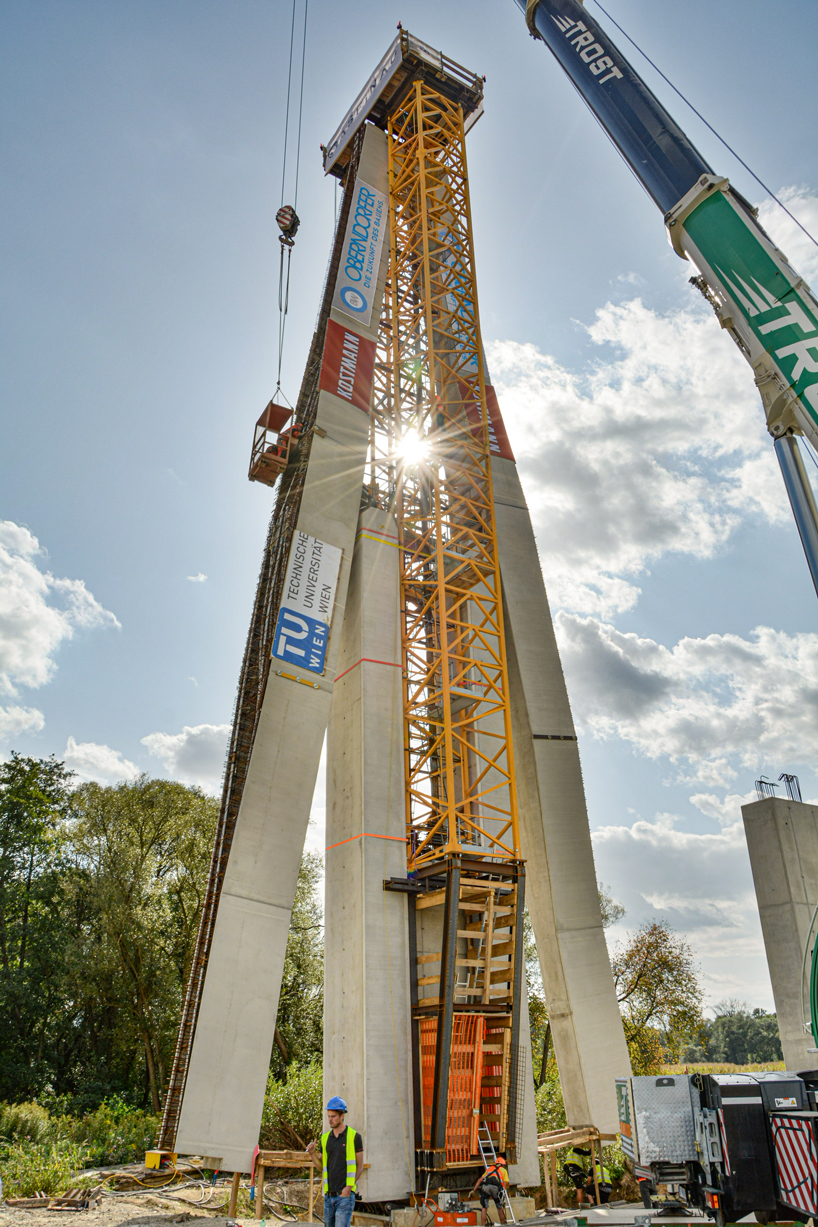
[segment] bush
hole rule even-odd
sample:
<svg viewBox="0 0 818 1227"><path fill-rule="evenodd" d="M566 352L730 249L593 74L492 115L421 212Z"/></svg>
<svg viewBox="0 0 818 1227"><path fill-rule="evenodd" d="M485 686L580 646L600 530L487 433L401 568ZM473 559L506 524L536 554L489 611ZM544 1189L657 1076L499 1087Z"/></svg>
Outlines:
<svg viewBox="0 0 818 1227"><path fill-rule="evenodd" d="M56 1129L70 1141L83 1147L88 1165L122 1164L136 1162L144 1158L145 1151L153 1147L159 1132L160 1122L158 1116L127 1104L115 1096L105 1101L95 1110L78 1119L67 1116L60 1117L55 1122Z"/></svg>
<svg viewBox="0 0 818 1227"><path fill-rule="evenodd" d="M287 1067L286 1081L281 1082L269 1075L263 1110L259 1144L263 1149L302 1149L321 1134L323 1115L322 1065L317 1061L301 1067L295 1062Z"/></svg>
<svg viewBox="0 0 818 1227"><path fill-rule="evenodd" d="M64 1191L70 1184L73 1173L84 1165L84 1153L81 1147L65 1143L25 1144L14 1142L0 1158L0 1173L2 1177L4 1197L32 1196L39 1192L54 1194Z"/></svg>
<svg viewBox="0 0 818 1227"><path fill-rule="evenodd" d="M48 1111L37 1102L25 1102L16 1104L0 1104L0 1142L27 1142L38 1143L43 1142L51 1136L51 1121Z"/></svg>

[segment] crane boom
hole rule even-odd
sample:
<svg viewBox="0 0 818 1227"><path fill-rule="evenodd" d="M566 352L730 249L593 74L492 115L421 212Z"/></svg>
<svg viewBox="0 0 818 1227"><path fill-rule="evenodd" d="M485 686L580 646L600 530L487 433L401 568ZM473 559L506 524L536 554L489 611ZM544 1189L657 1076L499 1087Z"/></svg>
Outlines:
<svg viewBox="0 0 818 1227"><path fill-rule="evenodd" d="M678 255L693 262L700 275L693 280L713 306L722 328L728 332L752 368L817 593L818 590L818 516L794 436L803 434L813 446L818 446L818 300L757 221L757 212L726 180L715 173L630 64L578 0L518 0L532 35L545 42L639 181L663 213L668 239Z"/></svg>

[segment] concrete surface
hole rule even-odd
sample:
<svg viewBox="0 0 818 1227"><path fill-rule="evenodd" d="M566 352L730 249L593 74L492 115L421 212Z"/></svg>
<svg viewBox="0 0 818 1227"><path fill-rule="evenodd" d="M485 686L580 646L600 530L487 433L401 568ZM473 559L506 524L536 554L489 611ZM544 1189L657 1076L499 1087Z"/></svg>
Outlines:
<svg viewBox="0 0 818 1227"><path fill-rule="evenodd" d="M401 663L397 529L393 515L370 508L361 514L354 554L328 731L325 915L324 1097L339 1094L349 1103L348 1122L362 1134L369 1169L358 1184L366 1201L405 1197L414 1186L414 1130L412 1101L409 961L406 895L383 891L384 878L406 875L405 808L403 748L403 689Z"/></svg>
<svg viewBox="0 0 818 1227"><path fill-rule="evenodd" d="M792 1070L815 1069L818 1065L818 1054L808 1052L816 1045L811 1035L805 1035L802 1025L801 985L804 947L808 935L813 912L818 901L818 807L779 798L768 798L741 807L786 1068Z"/></svg>
<svg viewBox="0 0 818 1227"><path fill-rule="evenodd" d="M317 425L324 433L313 437L297 528L343 550L324 675L306 674L318 689L276 675L275 666L270 671L219 906L182 1106L176 1144L178 1153L220 1156L222 1171L247 1171L258 1139L292 905L334 683L368 437L368 415L324 389L319 393ZM386 135L368 124L358 175L370 185L387 190ZM388 256L388 243L383 246L372 328L355 328L373 340L376 336ZM349 319L338 314L338 322L349 325Z"/></svg>
<svg viewBox="0 0 818 1227"><path fill-rule="evenodd" d="M602 1132L616 1132L619 1123L613 1079L630 1074L630 1064L615 993L599 907L597 882L576 736L529 514L514 461L495 455L492 466L498 542L505 601L506 634L523 854L527 864L526 896L537 945L568 1120L571 1125L595 1124Z"/></svg>

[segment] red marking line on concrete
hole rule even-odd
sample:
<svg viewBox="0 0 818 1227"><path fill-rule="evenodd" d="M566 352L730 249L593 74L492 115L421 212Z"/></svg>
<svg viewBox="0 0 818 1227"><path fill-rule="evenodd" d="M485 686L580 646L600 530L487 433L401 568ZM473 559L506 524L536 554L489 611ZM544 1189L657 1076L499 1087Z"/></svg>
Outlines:
<svg viewBox="0 0 818 1227"><path fill-rule="evenodd" d="M394 667L401 668L403 664L394 662L387 662L370 658L361 658L342 673L336 676L335 681L337 682L348 673L357 667L360 663L374 663Z"/></svg>
<svg viewBox="0 0 818 1227"><path fill-rule="evenodd" d="M405 843L406 841L405 837L399 837L369 833L363 833L354 836L333 845L328 845L324 851L328 851L358 839L365 838L374 838Z"/></svg>

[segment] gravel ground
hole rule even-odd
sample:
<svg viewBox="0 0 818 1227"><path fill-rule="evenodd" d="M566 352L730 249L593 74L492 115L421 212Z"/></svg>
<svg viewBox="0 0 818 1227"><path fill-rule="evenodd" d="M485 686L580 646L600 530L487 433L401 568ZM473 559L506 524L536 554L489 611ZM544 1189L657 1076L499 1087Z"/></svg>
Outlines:
<svg viewBox="0 0 818 1227"><path fill-rule="evenodd" d="M171 1209L169 1203L149 1195L130 1198L125 1196L105 1197L98 1206L88 1211L78 1212L26 1210L0 1205L0 1227L160 1227L186 1223L190 1227L226 1227L227 1217L187 1210L179 1202ZM268 1216L265 1227L273 1227L281 1221ZM248 1218L240 1218L241 1223L249 1224L255 1221Z"/></svg>

